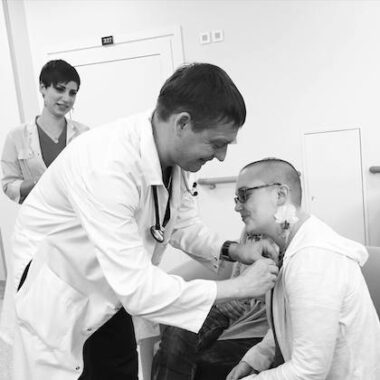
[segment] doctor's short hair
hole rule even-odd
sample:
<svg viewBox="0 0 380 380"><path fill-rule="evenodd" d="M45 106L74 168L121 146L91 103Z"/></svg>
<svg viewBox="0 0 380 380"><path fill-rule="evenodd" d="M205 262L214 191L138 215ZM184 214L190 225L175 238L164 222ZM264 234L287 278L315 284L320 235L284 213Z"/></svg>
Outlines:
<svg viewBox="0 0 380 380"><path fill-rule="evenodd" d="M59 83L67 83L71 81L75 82L78 86L78 91L81 83L79 75L76 69L64 60L51 60L42 67L39 79L40 84L43 84L46 88L51 85L55 86Z"/></svg>
<svg viewBox="0 0 380 380"><path fill-rule="evenodd" d="M239 90L225 71L218 66L206 63L192 63L179 67L172 76L168 78L162 87L157 102L156 110L158 117L165 122L173 114L183 112L188 112L191 117L193 131L200 131L207 128L212 128L217 122L233 122L237 128L241 127L244 123L246 118L246 108L244 100Z"/></svg>
<svg viewBox="0 0 380 380"><path fill-rule="evenodd" d="M268 184L273 183L280 183L289 187L290 191L291 199L295 206L301 206L302 200L302 187L300 178L301 174L291 163L285 160L273 157L268 157L251 163L245 166L242 170L246 170L255 169L259 178Z"/></svg>

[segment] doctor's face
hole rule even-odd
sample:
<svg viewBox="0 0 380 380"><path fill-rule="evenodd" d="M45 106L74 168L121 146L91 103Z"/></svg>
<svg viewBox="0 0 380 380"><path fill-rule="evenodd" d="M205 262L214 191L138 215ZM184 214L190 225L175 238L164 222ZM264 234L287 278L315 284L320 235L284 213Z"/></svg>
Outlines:
<svg viewBox="0 0 380 380"><path fill-rule="evenodd" d="M194 131L191 126L183 132L177 146L177 164L185 170L192 172L198 172L206 162L216 158L220 161L224 161L227 151L228 145L235 140L238 132L238 129L233 122L226 122L220 121L215 126L199 131Z"/></svg>

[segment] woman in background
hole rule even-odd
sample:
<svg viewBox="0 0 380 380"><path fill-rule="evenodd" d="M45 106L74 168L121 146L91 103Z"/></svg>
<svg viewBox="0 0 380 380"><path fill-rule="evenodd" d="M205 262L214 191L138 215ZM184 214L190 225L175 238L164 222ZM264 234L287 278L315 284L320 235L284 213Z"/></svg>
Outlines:
<svg viewBox="0 0 380 380"><path fill-rule="evenodd" d="M75 68L63 60L53 60L46 63L42 68L39 79L40 87L44 105L41 114L37 116L30 122L12 129L7 135L1 159L1 165L3 174L2 185L4 192L11 200L21 204L28 195L47 168L71 140L89 128L79 123L65 118L66 114L73 108L80 85L80 78ZM5 352L10 352L13 341L15 320L14 309L14 289L11 280L12 276L8 275L9 280L7 281L0 324L0 351ZM8 273L12 272L12 268L8 266ZM8 347L1 348L4 343L8 344Z"/></svg>
<svg viewBox="0 0 380 380"><path fill-rule="evenodd" d="M40 92L43 98L44 104L41 114L37 116L30 122L22 125L11 130L7 136L4 146L1 163L3 173L2 182L3 191L10 199L21 204L28 195L46 169L72 139L88 129L87 127L77 122L66 119L65 115L73 108L80 85L80 77L75 68L63 60L52 60L45 64L42 69L39 77L40 87Z"/></svg>

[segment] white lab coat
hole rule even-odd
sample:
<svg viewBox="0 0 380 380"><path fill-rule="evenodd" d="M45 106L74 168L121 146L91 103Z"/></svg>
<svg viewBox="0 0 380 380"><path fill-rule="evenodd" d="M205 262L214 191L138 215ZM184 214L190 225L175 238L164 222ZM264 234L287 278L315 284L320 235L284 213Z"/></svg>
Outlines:
<svg viewBox="0 0 380 380"><path fill-rule="evenodd" d="M29 122L12 129L8 134L4 145L1 160L1 167L3 175L1 179L2 187L5 194L12 200L19 203L20 199L20 189L21 183L25 180L38 180L43 174L47 168L43 160L41 150L37 126L34 118L33 120ZM0 327L0 337L11 346L13 341L14 319L14 289L8 280L7 282L1 314ZM80 123L67 118L67 125L66 140L68 145L75 138L89 129L88 127ZM12 262L8 267L8 278L12 278Z"/></svg>
<svg viewBox="0 0 380 380"><path fill-rule="evenodd" d="M360 244L340 236L316 217L311 216L299 229L286 251L283 265L274 290L273 307L273 316L278 342L286 363L267 371L275 355L275 344L271 328L263 341L248 351L242 360L247 362L254 368L262 372L257 375L251 375L243 379L272 380L302 380L306 379L321 380L380 380L380 323L363 276L360 269L367 259L368 255L364 247Z"/></svg>
<svg viewBox="0 0 380 380"><path fill-rule="evenodd" d="M37 126L35 120L12 129L8 134L3 149L1 160L1 164L3 175L1 180L4 193L13 201L19 202L20 198L20 189L21 183L25 180L38 180L47 169L42 157L40 144ZM67 125L66 140L68 144L75 138L90 128L67 118Z"/></svg>
<svg viewBox="0 0 380 380"><path fill-rule="evenodd" d="M216 297L216 285L214 281L198 280L186 282L180 277L168 275L156 267L168 243L180 248L216 270L219 264L219 251L222 241L218 236L209 232L199 219L193 198L188 191L180 167L173 168L173 185L171 203L171 217L166 229L164 244L159 244L152 237L148 228L156 222L151 185L158 185L161 222L164 215L168 197L168 193L162 182L161 168L151 128L150 113L124 119L90 131L74 140L51 165L26 200L17 219L14 236L15 276L16 288L26 264L33 258L27 279L16 297L17 326L14 347L14 380L39 380L43 379L68 380L77 379L83 368L82 350L85 340L111 317L122 305L130 314L140 316L155 322L178 326L195 332L199 330Z"/></svg>

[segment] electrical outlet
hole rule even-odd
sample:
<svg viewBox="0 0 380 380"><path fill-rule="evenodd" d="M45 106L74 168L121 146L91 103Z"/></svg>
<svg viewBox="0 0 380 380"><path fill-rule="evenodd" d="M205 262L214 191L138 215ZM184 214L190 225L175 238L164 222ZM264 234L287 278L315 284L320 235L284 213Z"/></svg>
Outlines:
<svg viewBox="0 0 380 380"><path fill-rule="evenodd" d="M211 32L211 36L212 42L219 42L223 41L224 37L223 32L223 30L215 30Z"/></svg>

